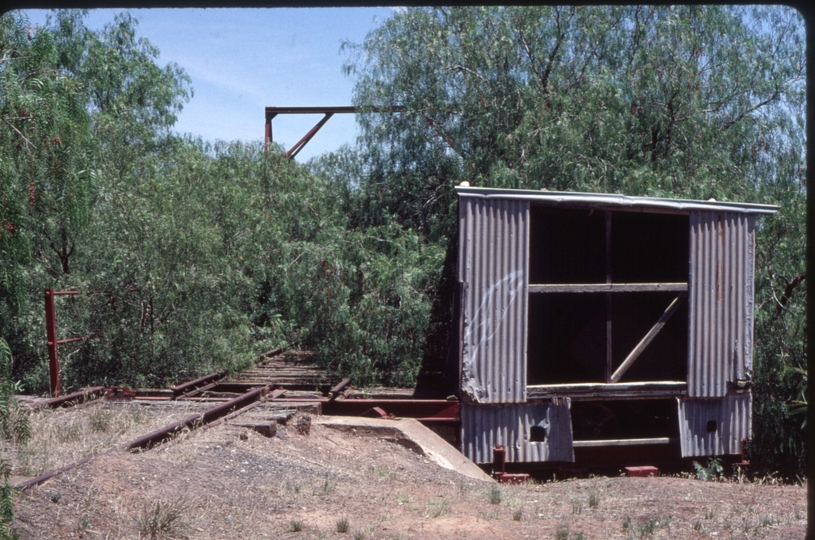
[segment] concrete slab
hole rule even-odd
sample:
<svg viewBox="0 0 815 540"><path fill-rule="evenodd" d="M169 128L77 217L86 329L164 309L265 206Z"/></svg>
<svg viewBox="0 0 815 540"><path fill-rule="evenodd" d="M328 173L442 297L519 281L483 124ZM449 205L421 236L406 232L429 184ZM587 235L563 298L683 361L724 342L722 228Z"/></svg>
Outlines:
<svg viewBox="0 0 815 540"><path fill-rule="evenodd" d="M315 416L312 423L343 431L356 430L357 434L368 435L391 439L395 442L407 447L425 457L440 466L457 472L472 479L493 482L495 481L481 469L438 435L415 419L405 418L395 420L359 417L325 416Z"/></svg>

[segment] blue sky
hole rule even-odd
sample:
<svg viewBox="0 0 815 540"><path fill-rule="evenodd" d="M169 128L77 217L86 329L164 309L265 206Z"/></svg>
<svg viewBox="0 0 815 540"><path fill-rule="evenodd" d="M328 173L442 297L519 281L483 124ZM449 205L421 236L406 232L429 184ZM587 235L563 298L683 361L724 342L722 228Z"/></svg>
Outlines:
<svg viewBox="0 0 815 540"><path fill-rule="evenodd" d="M194 96L186 105L175 128L178 132L198 135L208 140L262 140L264 132L264 107L269 106L330 106L351 105L354 81L344 76L341 69L349 54L340 52L341 41L361 42L367 33L393 14L393 8L212 9L149 9L128 10L139 20L138 35L146 38L161 50L160 65L175 62L185 69L192 80ZM352 115L335 115L296 157L300 162L353 141L357 129ZM290 149L322 116L277 116L273 123L275 141ZM91 28L100 29L121 10L101 9L91 11L85 23ZM48 11L26 10L30 21L34 26L44 24Z"/></svg>

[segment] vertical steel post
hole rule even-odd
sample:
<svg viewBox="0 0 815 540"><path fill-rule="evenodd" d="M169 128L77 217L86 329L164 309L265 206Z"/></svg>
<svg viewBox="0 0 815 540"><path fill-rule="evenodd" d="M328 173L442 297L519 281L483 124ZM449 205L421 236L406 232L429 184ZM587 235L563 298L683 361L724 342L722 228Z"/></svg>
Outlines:
<svg viewBox="0 0 815 540"><path fill-rule="evenodd" d="M611 383L613 362L612 335L613 331L612 324L613 311L612 313L612 296L611 292L607 292L605 296L606 308L606 362L604 376L605 383ZM612 284L611 244L611 238L612 216L610 211L605 210L605 250L606 284Z"/></svg>
<svg viewBox="0 0 815 540"><path fill-rule="evenodd" d="M49 355L50 387L52 397L58 397L61 393L61 388L58 358L58 346L56 332L55 310L54 303L54 293L53 289L46 289L44 294L45 300L46 323L47 337L47 347Z"/></svg>
<svg viewBox="0 0 815 540"><path fill-rule="evenodd" d="M269 145L272 140L272 121L271 117L267 115L266 119L265 128L264 147L264 151L268 151Z"/></svg>

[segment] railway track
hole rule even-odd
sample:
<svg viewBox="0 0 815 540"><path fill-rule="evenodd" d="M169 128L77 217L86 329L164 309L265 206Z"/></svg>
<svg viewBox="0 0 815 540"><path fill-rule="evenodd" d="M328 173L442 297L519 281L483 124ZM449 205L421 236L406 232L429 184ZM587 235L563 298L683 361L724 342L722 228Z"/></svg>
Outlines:
<svg viewBox="0 0 815 540"><path fill-rule="evenodd" d="M279 423L286 423L299 412L321 415L366 416L381 418L415 418L453 444L457 444L460 424L458 400L412 399L413 389L380 388L360 390L354 388L350 379L337 380L315 365L312 356L303 352L283 354L283 350L277 349L260 356L252 368L230 376L223 373L214 373L164 389L135 389L97 386L55 398L25 400L31 408L69 407L99 400L110 402L132 402L150 406L161 406L176 401L197 402L208 406L205 410L146 434L119 447L129 451L145 451L166 443L182 432L203 429L225 422L241 427L253 429L267 436L273 436ZM22 482L15 487L22 490L40 484L53 477L90 461L101 453Z"/></svg>

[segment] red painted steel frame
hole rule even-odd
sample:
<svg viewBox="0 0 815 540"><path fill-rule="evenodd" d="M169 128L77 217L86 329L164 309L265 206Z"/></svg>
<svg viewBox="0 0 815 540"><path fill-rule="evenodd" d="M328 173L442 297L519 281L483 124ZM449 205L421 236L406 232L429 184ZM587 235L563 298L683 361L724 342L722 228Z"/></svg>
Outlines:
<svg viewBox="0 0 815 540"><path fill-rule="evenodd" d="M57 339L56 320L54 301L55 296L67 295L72 296L79 295L81 291L55 291L52 289L46 289L44 294L45 302L47 341L47 346L49 357L50 388L52 398L61 396L61 385L58 358L58 347L60 344L69 343L102 337L102 334L96 334L60 340ZM101 293L110 294L105 291L94 291L86 291L91 294Z"/></svg>
<svg viewBox="0 0 815 540"><path fill-rule="evenodd" d="M47 345L49 356L50 387L51 397L58 397L61 393L61 388L58 359L58 347L56 335L55 309L54 306L54 291L51 289L45 289L45 296L46 325L47 335Z"/></svg>
<svg viewBox="0 0 815 540"><path fill-rule="evenodd" d="M58 346L61 344L70 343L103 337L103 334L95 334L60 340L56 339L56 318L54 302L54 296L75 296L81 294L81 291L55 291L52 289L45 289L45 300L46 321L47 339L47 345L49 357L50 388L52 397L59 397L61 394L61 385L58 358ZM87 294L102 294L111 295L110 291L98 290L83 291ZM131 288L127 291L138 291L139 289Z"/></svg>
<svg viewBox="0 0 815 540"><path fill-rule="evenodd" d="M433 422L434 420L438 423L451 423L459 421L459 401L435 400L403 399L337 399L332 401L323 401L323 414L335 414L351 416L358 416L374 407L379 407L388 413L398 417L415 418L423 421L427 420Z"/></svg>

